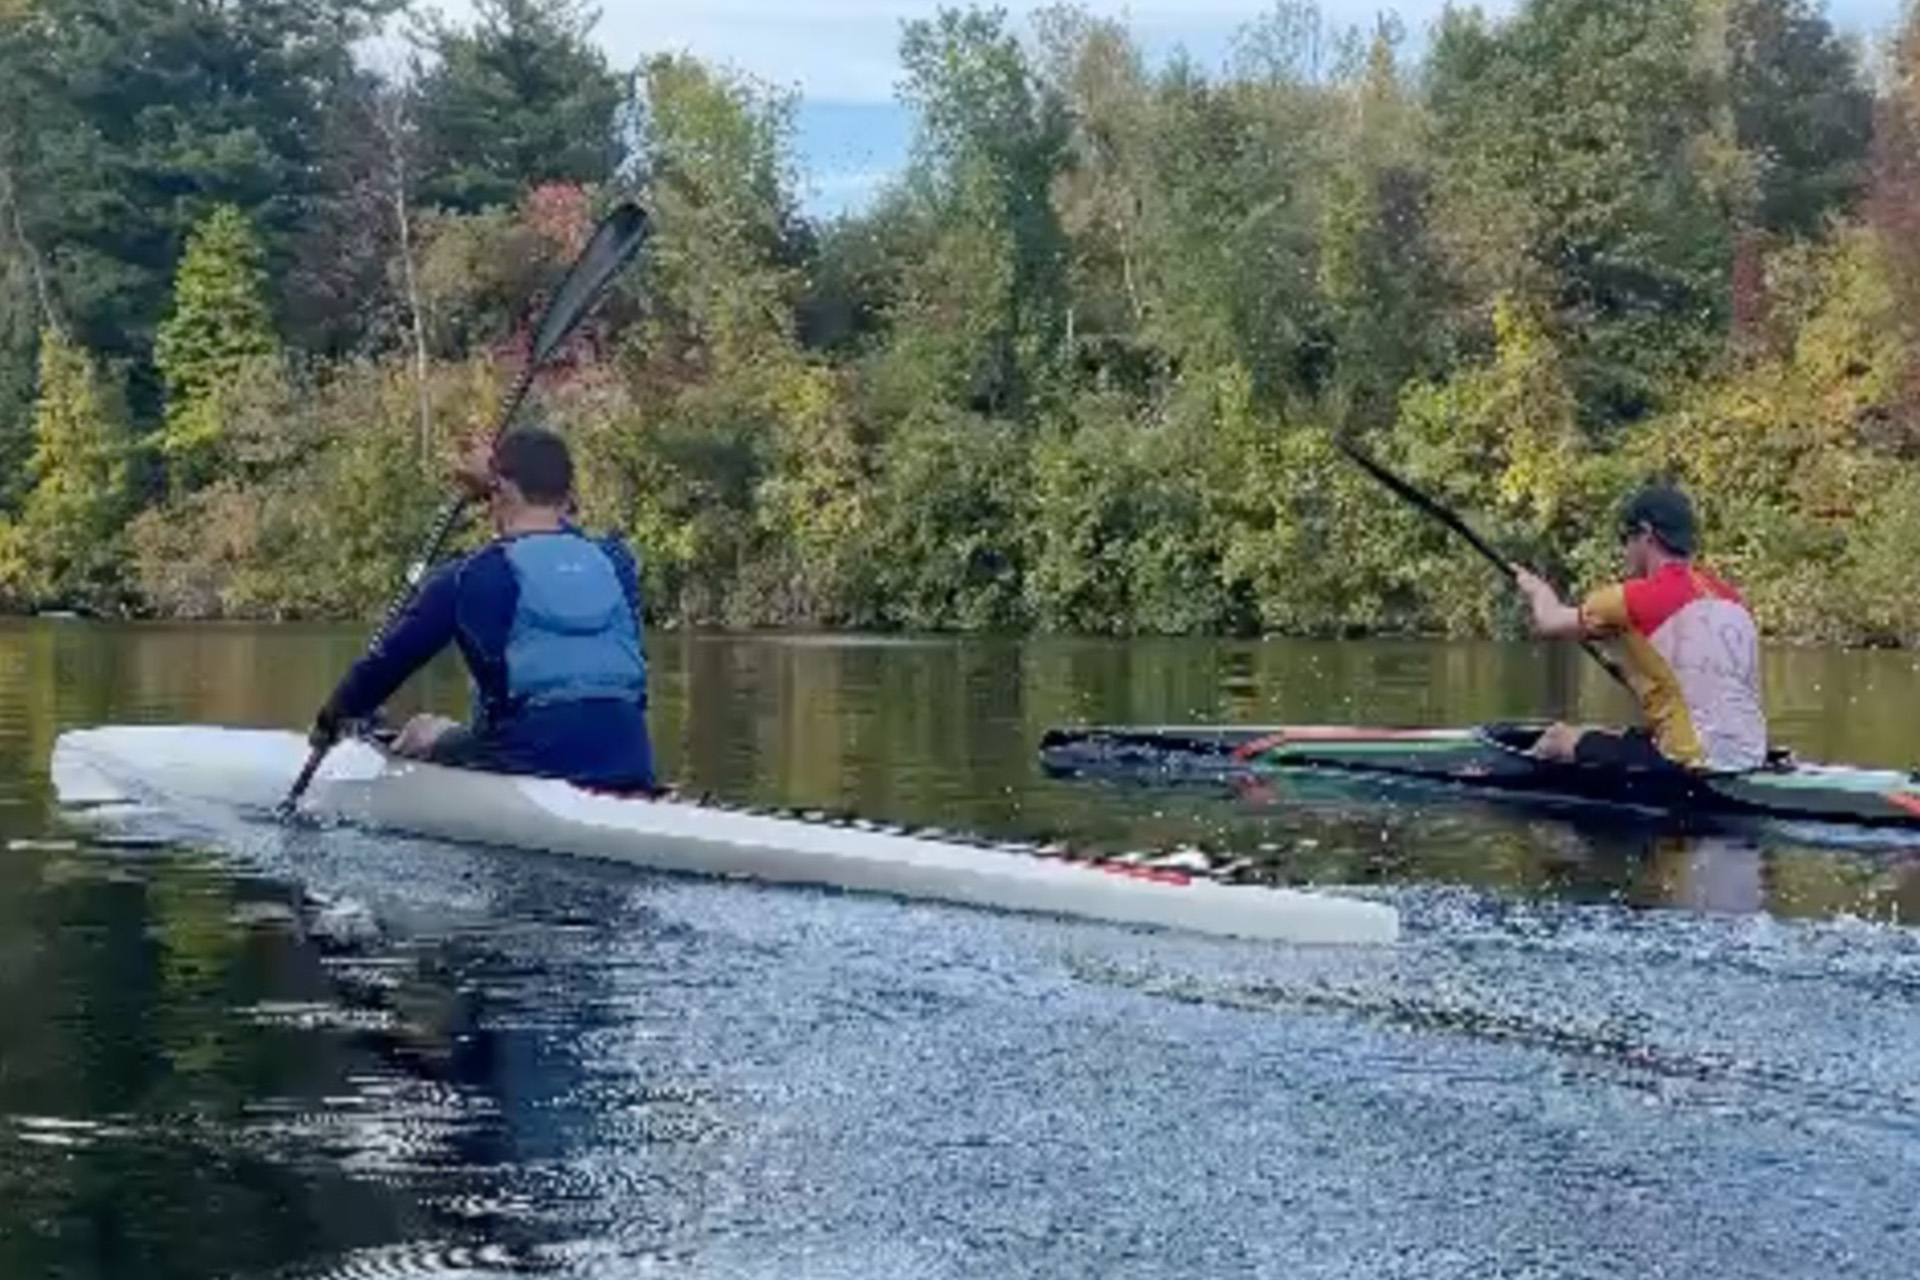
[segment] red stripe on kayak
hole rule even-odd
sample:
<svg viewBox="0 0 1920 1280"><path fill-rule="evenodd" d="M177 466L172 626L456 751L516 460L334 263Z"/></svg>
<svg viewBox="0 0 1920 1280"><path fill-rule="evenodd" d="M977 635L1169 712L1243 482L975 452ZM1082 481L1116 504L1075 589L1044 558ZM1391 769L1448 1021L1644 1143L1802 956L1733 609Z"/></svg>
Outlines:
<svg viewBox="0 0 1920 1280"><path fill-rule="evenodd" d="M1281 732L1254 739L1236 749L1233 757L1240 761L1248 760L1269 750L1283 745L1288 739L1287 732Z"/></svg>
<svg viewBox="0 0 1920 1280"><path fill-rule="evenodd" d="M1314 742L1325 743L1432 740L1437 734L1449 734L1452 730L1416 729L1374 729L1345 726L1290 726L1253 740L1237 748L1234 753L1236 759L1245 760L1269 750L1283 746L1290 742Z"/></svg>
<svg viewBox="0 0 1920 1280"><path fill-rule="evenodd" d="M1191 884L1191 875L1181 871L1119 863L1090 863L1088 867L1113 875L1156 883L1180 886Z"/></svg>
<svg viewBox="0 0 1920 1280"><path fill-rule="evenodd" d="M1885 798L1896 807L1916 816L1920 816L1920 798L1910 793L1897 791L1886 793Z"/></svg>
<svg viewBox="0 0 1920 1280"><path fill-rule="evenodd" d="M1415 728L1370 728L1347 726L1290 726L1279 731L1292 738L1308 741L1373 741L1377 740L1396 741L1418 741L1457 735L1460 731L1453 729Z"/></svg>

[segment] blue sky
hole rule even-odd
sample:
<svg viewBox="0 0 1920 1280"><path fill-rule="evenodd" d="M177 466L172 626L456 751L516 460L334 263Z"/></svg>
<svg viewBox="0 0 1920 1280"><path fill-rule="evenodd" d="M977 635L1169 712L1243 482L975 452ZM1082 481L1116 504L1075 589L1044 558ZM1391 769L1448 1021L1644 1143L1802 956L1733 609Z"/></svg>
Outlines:
<svg viewBox="0 0 1920 1280"><path fill-rule="evenodd" d="M796 145L806 207L817 215L860 206L904 162L912 131L911 118L893 99L898 75L897 47L902 22L937 14L940 0L602 0L597 37L617 65L629 67L651 52L689 52L801 94ZM1275 8L1271 0L1085 0L1082 8L1125 19L1136 38L1155 61L1181 47L1207 66L1224 59L1235 32ZM1419 33L1445 6L1445 0L1322 0L1322 11L1334 26L1365 23L1390 7L1413 33ZM1869 36L1881 34L1898 18L1901 0L1829 0L1827 11L1843 28ZM437 0L436 7L457 20L471 15L471 0ZM1041 6L1025 0L999 0L1017 20ZM1495 14L1511 11L1516 0L1482 0L1480 7Z"/></svg>

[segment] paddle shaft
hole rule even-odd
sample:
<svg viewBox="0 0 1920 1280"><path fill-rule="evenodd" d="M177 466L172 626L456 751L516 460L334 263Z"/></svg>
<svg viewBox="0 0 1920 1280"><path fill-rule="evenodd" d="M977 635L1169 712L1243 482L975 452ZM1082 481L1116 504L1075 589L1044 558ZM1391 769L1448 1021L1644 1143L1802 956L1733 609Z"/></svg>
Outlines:
<svg viewBox="0 0 1920 1280"><path fill-rule="evenodd" d="M1513 563L1501 555L1456 513L1384 467L1344 440L1336 440L1337 447L1384 487L1454 532L1504 575L1512 578ZM1583 639L1579 642L1582 649L1624 688L1633 693L1633 686L1623 670L1589 640Z"/></svg>
<svg viewBox="0 0 1920 1280"><path fill-rule="evenodd" d="M421 553L410 565L402 587L393 598L369 647L378 647L416 595L428 569L437 558L459 520L470 498L462 492L444 504L434 523ZM498 419L491 439L496 446L530 389L536 368L531 355ZM290 811L305 793L331 745L315 744L282 805L282 812Z"/></svg>
<svg viewBox="0 0 1920 1280"><path fill-rule="evenodd" d="M461 491L444 504L430 529L428 537L421 553L409 566L403 586L391 603L375 641L382 639L413 598L431 565L437 560L471 498L467 493ZM490 440L496 447L531 388L538 365L531 354L497 420Z"/></svg>
<svg viewBox="0 0 1920 1280"><path fill-rule="evenodd" d="M564 340L592 309L612 281L638 251L649 230L647 215L638 205L623 203L605 219L569 270L535 330L526 361L495 422L489 441L496 448L528 395L539 369L556 353ZM470 497L463 492L450 499L436 517L423 550L411 563L402 585L389 607L369 647L377 647L406 610L453 531ZM291 813L308 787L333 743L316 741L281 807L282 815Z"/></svg>

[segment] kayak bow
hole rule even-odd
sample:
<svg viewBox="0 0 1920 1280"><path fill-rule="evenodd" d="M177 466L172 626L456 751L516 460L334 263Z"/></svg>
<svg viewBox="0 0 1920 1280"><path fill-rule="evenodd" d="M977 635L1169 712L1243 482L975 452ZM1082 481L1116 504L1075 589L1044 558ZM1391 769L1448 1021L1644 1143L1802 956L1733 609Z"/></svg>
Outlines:
<svg viewBox="0 0 1920 1280"><path fill-rule="evenodd" d="M1598 767L1545 761L1526 754L1544 723L1498 723L1466 728L1371 728L1340 726L1102 726L1048 729L1039 748L1043 766L1051 775L1167 783L1216 781L1298 772L1368 775L1455 787L1496 796L1568 800L1682 815L1748 817L1920 830L1920 780L1903 771L1805 763L1778 754L1763 768L1739 773L1691 775L1676 770Z"/></svg>
<svg viewBox="0 0 1920 1280"><path fill-rule="evenodd" d="M775 814L683 799L621 796L587 791L563 781L458 770L392 757L374 742L358 738L336 748L315 775L304 809L321 819L418 836L626 863L667 871L836 888L1252 939L1351 944L1390 942L1398 937L1398 914L1390 905L1235 881L1229 872L1195 864L1094 858L1061 848L995 843L817 814ZM112 726L66 732L56 741L50 769L60 801L69 807L208 807L268 814L278 800L283 779L307 752L305 739L294 733L195 726Z"/></svg>

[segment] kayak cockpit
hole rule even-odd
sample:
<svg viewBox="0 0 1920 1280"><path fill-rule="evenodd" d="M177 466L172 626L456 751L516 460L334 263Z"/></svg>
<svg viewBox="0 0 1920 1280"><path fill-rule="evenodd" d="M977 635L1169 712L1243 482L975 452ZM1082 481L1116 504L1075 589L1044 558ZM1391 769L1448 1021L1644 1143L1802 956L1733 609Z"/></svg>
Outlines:
<svg viewBox="0 0 1920 1280"><path fill-rule="evenodd" d="M1548 726L1545 722L1491 722L1478 728L1478 735L1490 745L1518 755L1528 755ZM1775 746L1769 748L1764 763L1757 769L1740 771L1718 776L1737 777L1763 773L1791 772L1796 767L1796 757L1790 748ZM1637 766L1614 766L1603 768L1590 765L1574 766L1608 773L1637 774L1659 771Z"/></svg>
<svg viewBox="0 0 1920 1280"><path fill-rule="evenodd" d="M1546 722L1495 722L1479 726L1478 736L1491 745L1516 754L1525 755L1531 751L1547 728Z"/></svg>

